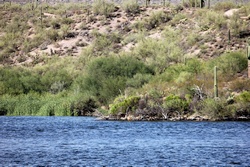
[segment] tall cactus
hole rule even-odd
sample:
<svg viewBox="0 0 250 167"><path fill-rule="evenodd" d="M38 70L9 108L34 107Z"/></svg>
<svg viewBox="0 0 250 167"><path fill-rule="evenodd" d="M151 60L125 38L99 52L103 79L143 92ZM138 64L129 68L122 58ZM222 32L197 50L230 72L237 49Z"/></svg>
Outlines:
<svg viewBox="0 0 250 167"><path fill-rule="evenodd" d="M229 28L228 33L228 44L230 44L231 40L231 32Z"/></svg>
<svg viewBox="0 0 250 167"><path fill-rule="evenodd" d="M204 0L200 0L200 7L203 8L204 6Z"/></svg>
<svg viewBox="0 0 250 167"><path fill-rule="evenodd" d="M248 78L250 78L250 46L248 46L247 48L247 52L248 66Z"/></svg>
<svg viewBox="0 0 250 167"><path fill-rule="evenodd" d="M214 69L214 98L218 98L218 84L217 71L217 66L215 66Z"/></svg>
<svg viewBox="0 0 250 167"><path fill-rule="evenodd" d="M41 23L41 28L43 28L43 9L41 5L40 15L41 19L40 17L41 21L40 19Z"/></svg>

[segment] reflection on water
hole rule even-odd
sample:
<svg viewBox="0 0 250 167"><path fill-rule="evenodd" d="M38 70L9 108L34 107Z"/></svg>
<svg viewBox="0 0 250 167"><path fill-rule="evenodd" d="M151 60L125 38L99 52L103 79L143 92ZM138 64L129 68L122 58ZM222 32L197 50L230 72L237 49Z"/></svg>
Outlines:
<svg viewBox="0 0 250 167"><path fill-rule="evenodd" d="M0 166L102 166L250 166L250 122L140 122L98 121L93 118L83 117L0 117Z"/></svg>

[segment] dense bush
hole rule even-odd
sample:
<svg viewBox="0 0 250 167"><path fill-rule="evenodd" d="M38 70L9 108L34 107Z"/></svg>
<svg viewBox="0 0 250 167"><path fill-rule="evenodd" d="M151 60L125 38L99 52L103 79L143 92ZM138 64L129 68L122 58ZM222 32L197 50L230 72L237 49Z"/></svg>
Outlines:
<svg viewBox="0 0 250 167"><path fill-rule="evenodd" d="M119 48L116 47L118 43L122 42L121 41L121 38L119 34L118 33L102 34L97 32L95 33L94 31L93 35L95 38L91 47L91 54L97 56L103 55L107 55L111 53L112 52L118 52Z"/></svg>
<svg viewBox="0 0 250 167"><path fill-rule="evenodd" d="M110 3L104 0L95 0L92 6L94 14L101 15L106 15L104 16L109 17L116 9L114 4L112 3Z"/></svg>
<svg viewBox="0 0 250 167"><path fill-rule="evenodd" d="M216 66L219 68L219 72L220 72L225 76L232 76L243 71L243 70L247 68L247 61L246 57L243 53L237 52L229 52L231 53L226 53L215 59L209 62L209 67L210 65L211 69L215 66Z"/></svg>
<svg viewBox="0 0 250 167"><path fill-rule="evenodd" d="M199 106L195 109L197 109L196 113L197 112L203 116L207 116L209 120L210 119L215 120L220 118L222 117L221 113L223 113L224 103L226 103L222 100L218 99L207 98L209 99L206 99L199 104L197 105Z"/></svg>
<svg viewBox="0 0 250 167"><path fill-rule="evenodd" d="M149 18L146 18L145 21L147 29L150 30L157 27L163 23L165 23L171 20L172 19L172 15L171 17L170 15L165 13L162 11L157 11L159 12L155 12L150 15Z"/></svg>
<svg viewBox="0 0 250 167"><path fill-rule="evenodd" d="M225 17L224 17L222 12L209 11L203 12L205 11L201 10L201 17L200 15L199 20L200 18L199 23L202 30L211 29L211 28L213 29L217 29L226 28L227 26L227 22Z"/></svg>
<svg viewBox="0 0 250 167"><path fill-rule="evenodd" d="M136 1L132 0L127 0L122 2L122 7L125 11L127 14L135 14L140 12L140 7L138 3Z"/></svg>
<svg viewBox="0 0 250 167"><path fill-rule="evenodd" d="M182 113L187 110L188 110L189 105L187 101L186 100L181 98L178 96L172 94L168 96L164 99L164 103L163 104L164 108L168 110L169 111L177 111L181 113Z"/></svg>
<svg viewBox="0 0 250 167"><path fill-rule="evenodd" d="M233 8L236 8L237 7L234 2L228 1L224 2L219 2L215 4L213 8L215 9L213 10L221 11L225 11L229 10Z"/></svg>
<svg viewBox="0 0 250 167"><path fill-rule="evenodd" d="M109 114L111 114L115 115L120 113L125 114L126 114L126 113L129 107L131 109L129 110L136 111L134 110L138 108L138 105L140 98L139 96L132 96L127 98L121 97L117 97L114 101L110 106Z"/></svg>
<svg viewBox="0 0 250 167"><path fill-rule="evenodd" d="M80 86L82 91L90 91L93 95L98 97L100 102L106 103L122 92L123 92L126 87L126 83L128 79L133 77L137 74L153 74L152 69L148 67L143 63L130 56L126 56L124 57L103 57L95 59L88 65L87 71L87 75L83 78L77 78L82 82L78 82Z"/></svg>

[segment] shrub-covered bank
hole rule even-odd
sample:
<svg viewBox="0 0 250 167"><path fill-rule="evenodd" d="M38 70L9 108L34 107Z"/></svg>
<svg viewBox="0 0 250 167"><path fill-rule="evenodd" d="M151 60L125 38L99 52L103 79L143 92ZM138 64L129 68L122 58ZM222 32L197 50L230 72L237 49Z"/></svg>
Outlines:
<svg viewBox="0 0 250 167"><path fill-rule="evenodd" d="M248 3L242 6L227 2L219 3L210 9L189 6L188 4L169 6L139 6L135 3L125 3L120 6L106 1L97 1L92 4L63 4L51 6L45 3L34 6L27 4L23 6L12 3L0 4L0 115L44 115L51 116L55 115L80 116L89 115L100 116L105 119L134 120L249 120L250 114L250 81L247 76L248 56L246 50L250 40L250 7ZM214 97L214 66L217 66L218 90L218 97ZM233 12L224 14L234 8Z"/></svg>

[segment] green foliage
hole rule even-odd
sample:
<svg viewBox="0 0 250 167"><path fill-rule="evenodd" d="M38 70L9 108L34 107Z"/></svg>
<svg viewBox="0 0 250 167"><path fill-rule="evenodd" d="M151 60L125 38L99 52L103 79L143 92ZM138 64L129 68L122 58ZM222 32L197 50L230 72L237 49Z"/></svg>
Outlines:
<svg viewBox="0 0 250 167"><path fill-rule="evenodd" d="M57 30L52 29L46 32L47 38L53 41L56 41L60 39L60 36Z"/></svg>
<svg viewBox="0 0 250 167"><path fill-rule="evenodd" d="M146 34L145 32L140 32L138 33L133 33L126 36L122 42L124 43L122 44L135 43L136 43L144 39Z"/></svg>
<svg viewBox="0 0 250 167"><path fill-rule="evenodd" d="M241 20L241 15L237 12L236 11L230 19L229 26L229 27L232 33L232 35L239 36L239 34L241 31L248 30L248 25L242 18Z"/></svg>
<svg viewBox="0 0 250 167"><path fill-rule="evenodd" d="M112 52L118 52L118 49L120 49L116 47L119 42L120 44L121 39L120 35L117 33L103 34L96 32L96 33L94 32L93 34L95 38L93 42L93 44L91 48L92 54L96 56L105 55L111 54L109 53Z"/></svg>
<svg viewBox="0 0 250 167"><path fill-rule="evenodd" d="M169 111L177 111L181 113L182 113L187 110L188 110L188 106L189 106L188 102L184 99L181 99L180 97L173 94L172 94L168 96L164 99L164 101L163 106Z"/></svg>
<svg viewBox="0 0 250 167"><path fill-rule="evenodd" d="M0 68L0 86L1 84L0 91L0 95L7 94L17 95L18 94L23 93L23 85L21 83L20 78L21 76L19 71L17 70L19 69L10 69Z"/></svg>
<svg viewBox="0 0 250 167"><path fill-rule="evenodd" d="M71 108L72 102L71 103L70 99L57 96L54 96L49 95L45 96L43 103L44 101L44 103L40 108L36 114L36 115L47 116L71 116L73 114L72 107Z"/></svg>
<svg viewBox="0 0 250 167"><path fill-rule="evenodd" d="M165 13L162 11L157 11L159 12L154 12L148 17L150 18L146 18L145 21L146 25L145 25L149 31L150 30L153 29L157 27L163 23L165 23L171 20L172 18L169 14Z"/></svg>
<svg viewBox="0 0 250 167"><path fill-rule="evenodd" d="M208 98L203 101L198 105L197 109L196 113L197 112L203 116L207 116L209 119L213 119L215 120L222 117L221 116L220 114L222 113L225 103L223 100L217 99L216 100L211 98Z"/></svg>
<svg viewBox="0 0 250 167"><path fill-rule="evenodd" d="M246 79L247 80L238 80L232 81L229 87L231 91L237 92L241 92L245 90L246 91L250 91L250 80Z"/></svg>
<svg viewBox="0 0 250 167"><path fill-rule="evenodd" d="M109 114L116 115L116 114L121 113L125 114L128 108L132 109L132 111L136 111L135 110L138 106L138 101L139 103L140 97L138 96L132 96L127 98L123 97L117 97L111 105L110 103L110 109Z"/></svg>
<svg viewBox="0 0 250 167"><path fill-rule="evenodd" d="M237 7L234 2L230 1L226 1L224 2L219 2L214 5L213 9L217 11L226 11Z"/></svg>
<svg viewBox="0 0 250 167"><path fill-rule="evenodd" d="M17 101L17 98L8 94L4 94L6 95L0 96L0 115L12 115L14 111Z"/></svg>
<svg viewBox="0 0 250 167"><path fill-rule="evenodd" d="M136 1L132 0L127 0L122 2L122 7L125 11L127 14L135 14L140 13L140 7L138 3Z"/></svg>
<svg viewBox="0 0 250 167"><path fill-rule="evenodd" d="M186 65L185 63L186 67L186 70L191 73L196 74L200 73L203 69L203 65L201 61L198 59L195 58L187 60Z"/></svg>
<svg viewBox="0 0 250 167"><path fill-rule="evenodd" d="M236 98L238 102L249 103L250 103L250 92L248 91L244 91L238 96L236 97L238 98Z"/></svg>
<svg viewBox="0 0 250 167"><path fill-rule="evenodd" d="M126 83L128 79L133 77L137 74L141 73L142 74L152 74L153 72L151 69L141 62L130 56L126 56L124 57L101 57L93 60L89 65L87 69L87 75L84 77L79 77L77 82L80 87L82 92L87 91L91 92L92 95L98 97L100 102L105 104L110 100L122 92L126 87Z"/></svg>
<svg viewBox="0 0 250 167"><path fill-rule="evenodd" d="M248 91L243 91L240 95L236 97L236 102L238 103L234 104L234 105L236 109L235 108L236 114L236 116L250 117L250 92Z"/></svg>
<svg viewBox="0 0 250 167"><path fill-rule="evenodd" d="M135 47L133 51L135 55L138 59L142 60L152 67L155 67L155 72L160 73L164 72L167 67L171 64L177 63L182 61L181 58L183 55L183 51L179 45L178 37L178 30L173 30L173 29L169 27L168 26L164 32L162 40L154 39L149 38L141 41L138 43L137 47Z"/></svg>
<svg viewBox="0 0 250 167"><path fill-rule="evenodd" d="M247 68L247 60L244 54L239 52L229 52L231 53L226 53L215 59L208 64L211 69L215 66L217 66L219 69L219 73L221 73L226 76L232 76L237 73L241 72L245 69Z"/></svg>
<svg viewBox="0 0 250 167"><path fill-rule="evenodd" d="M218 29L225 28L227 27L227 23L226 19L223 15L223 12L219 12L211 11L212 10L207 11L201 10L202 11L201 14L199 22L201 29L210 29L210 28L214 29Z"/></svg>
<svg viewBox="0 0 250 167"><path fill-rule="evenodd" d="M135 74L133 77L133 78L128 79L126 82L126 86L128 87L139 88L145 84L149 82L152 77L152 75L150 74L145 74L137 73L139 74Z"/></svg>
<svg viewBox="0 0 250 167"><path fill-rule="evenodd" d="M175 26L176 25L181 21L183 21L187 19L186 15L182 13L179 13L175 15L174 16L170 22L171 25Z"/></svg>
<svg viewBox="0 0 250 167"><path fill-rule="evenodd" d="M24 93L26 94L30 92L36 92L40 93L50 91L53 93L57 93L65 89L69 88L72 82L72 79L68 72L62 69L63 70L58 70L54 67L55 68L51 67L50 69L46 69L46 71L34 71L22 68L0 68L0 95L7 94L17 95L20 94Z"/></svg>
<svg viewBox="0 0 250 167"><path fill-rule="evenodd" d="M112 3L110 3L104 0L95 0L92 6L94 14L99 15L106 15L104 16L109 17L116 9L114 4Z"/></svg>

